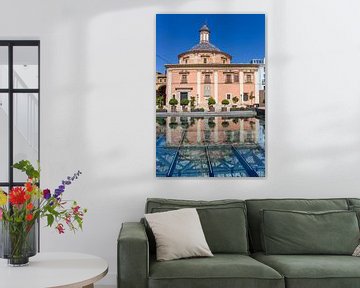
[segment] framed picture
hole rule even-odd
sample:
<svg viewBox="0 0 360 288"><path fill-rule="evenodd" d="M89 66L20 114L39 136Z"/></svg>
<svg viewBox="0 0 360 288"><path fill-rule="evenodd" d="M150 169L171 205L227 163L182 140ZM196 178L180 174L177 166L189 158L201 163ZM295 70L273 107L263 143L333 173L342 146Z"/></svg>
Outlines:
<svg viewBox="0 0 360 288"><path fill-rule="evenodd" d="M265 65L265 14L158 14L156 18L156 177L262 177L266 176L265 129L266 70Z"/></svg>

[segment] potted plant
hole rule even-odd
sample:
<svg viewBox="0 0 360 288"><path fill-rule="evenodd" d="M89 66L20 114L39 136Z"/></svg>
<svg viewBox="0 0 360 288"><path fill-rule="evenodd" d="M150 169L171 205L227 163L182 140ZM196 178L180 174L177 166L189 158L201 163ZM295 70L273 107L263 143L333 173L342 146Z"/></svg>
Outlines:
<svg viewBox="0 0 360 288"><path fill-rule="evenodd" d="M223 112L227 112L227 104L228 106L230 102L228 101L230 100L224 99L223 99L221 103L222 103L223 106L221 110Z"/></svg>
<svg viewBox="0 0 360 288"><path fill-rule="evenodd" d="M26 173L28 179L23 186L16 186L11 188L8 194L0 189L0 207L1 245L2 249L0 257L7 259L10 266L20 266L27 265L29 258L37 253L35 226L40 218L45 218L47 222L47 227L54 227L60 235L64 233L66 225L72 232L82 228L83 220L86 209L81 209L79 205L74 201L70 202L63 199L63 194L68 186L81 175L80 171L62 181L60 185L52 192L48 189L42 189L38 187L40 176L40 168L36 169L26 159L14 164L13 167Z"/></svg>
<svg viewBox="0 0 360 288"><path fill-rule="evenodd" d="M213 105L217 104L216 103L215 99L212 97L211 96L208 100L208 105L210 113L211 112L215 112L215 109Z"/></svg>
<svg viewBox="0 0 360 288"><path fill-rule="evenodd" d="M239 98L236 96L235 95L232 99L234 105L231 107L236 108L237 106L238 101L239 103Z"/></svg>
<svg viewBox="0 0 360 288"><path fill-rule="evenodd" d="M157 96L156 101L156 103L158 107L156 110L156 112L167 112L167 111L164 107L164 97L162 96Z"/></svg>
<svg viewBox="0 0 360 288"><path fill-rule="evenodd" d="M175 98L173 98L169 100L169 104L171 105L171 112L176 112L176 105L178 105L178 100Z"/></svg>
<svg viewBox="0 0 360 288"><path fill-rule="evenodd" d="M182 99L180 102L180 104L182 107L183 112L186 112L187 110L187 105L188 105L190 101L187 99Z"/></svg>

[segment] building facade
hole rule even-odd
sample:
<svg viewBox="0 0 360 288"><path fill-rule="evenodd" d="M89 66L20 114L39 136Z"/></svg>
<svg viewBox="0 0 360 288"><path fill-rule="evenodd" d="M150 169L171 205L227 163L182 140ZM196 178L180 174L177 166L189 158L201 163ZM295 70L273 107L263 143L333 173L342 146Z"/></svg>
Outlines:
<svg viewBox="0 0 360 288"><path fill-rule="evenodd" d="M250 62L250 64L257 64L259 65L258 76L259 74L258 81L256 84L259 88L259 106L261 107L265 107L266 81L266 73L265 62L265 58L261 59L252 59Z"/></svg>
<svg viewBox="0 0 360 288"><path fill-rule="evenodd" d="M235 105L242 107L256 106L259 105L259 92L260 86L255 84L259 82L259 64L253 64L232 63L232 56L227 53L222 51L214 45L210 43L210 29L205 25L200 28L200 39L199 43L189 50L178 55L178 64L165 64L167 77L166 88L166 93L167 105L170 98L176 98L180 102L184 99L195 99L195 107L208 108L208 99L211 97L215 99L216 105L216 110L220 109L222 100L226 99L230 102L229 106L234 105L233 100L234 96L240 100Z"/></svg>
<svg viewBox="0 0 360 288"><path fill-rule="evenodd" d="M166 75L159 72L156 72L156 89L157 91L160 87L165 86L166 86Z"/></svg>

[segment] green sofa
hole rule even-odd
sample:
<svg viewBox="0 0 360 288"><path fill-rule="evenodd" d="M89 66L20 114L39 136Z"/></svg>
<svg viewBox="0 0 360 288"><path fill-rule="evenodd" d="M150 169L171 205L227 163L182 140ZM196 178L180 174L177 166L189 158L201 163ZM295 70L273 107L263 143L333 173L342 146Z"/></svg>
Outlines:
<svg viewBox="0 0 360 288"><path fill-rule="evenodd" d="M155 260L156 247L154 237L144 221L133 223L123 223L118 240L118 288L258 288L360 288L360 258L342 254L343 252L327 255L323 253L316 255L305 252L301 256L301 247L296 250L296 255L270 255L264 251L264 241L267 248L273 244L272 240L276 239L276 235L263 235L262 230L264 211L299 211L309 211L303 215L298 213L285 218L280 225L285 225L287 221L293 221L291 217L305 217L304 228L308 222L306 217L310 217L310 222L317 217L321 217L320 224L323 218L335 227L353 230L356 224L356 235L358 241L358 230L357 211L360 216L360 199L272 199L236 200L196 201L187 200L147 199L145 213L162 212L177 209L191 207L197 208L205 236L214 257L185 259L160 262ZM344 241L338 239L330 242L330 246L337 247ZM297 244L297 239L291 237L285 245ZM343 223L334 223L332 216L338 217ZM267 221L277 220L276 215ZM355 245L349 239L347 245ZM355 217L355 223L351 217Z"/></svg>

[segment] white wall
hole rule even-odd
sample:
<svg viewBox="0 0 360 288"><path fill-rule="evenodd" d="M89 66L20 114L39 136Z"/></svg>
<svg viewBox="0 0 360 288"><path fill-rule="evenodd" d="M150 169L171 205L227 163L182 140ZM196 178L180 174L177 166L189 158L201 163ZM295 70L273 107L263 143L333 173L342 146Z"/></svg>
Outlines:
<svg viewBox="0 0 360 288"><path fill-rule="evenodd" d="M68 197L77 199L89 209L83 234L59 236L47 229L42 230L42 251L77 251L96 254L108 259L111 273L103 283L115 283L116 263L116 240L121 223L125 221L137 221L142 215L146 197L192 198L197 199L278 197L332 197L359 196L360 136L360 83L359 78L360 56L360 2L356 0L264 0L222 1L203 0L109 0L105 1L73 0L48 1L44 0L0 0L0 39L41 39L41 150L42 178L44 186L54 187L66 175L78 169L84 172L83 176L67 193ZM155 13L179 13L239 13L264 12L267 16L267 178L254 180L226 179L155 180L155 121L154 117L155 55ZM127 110L126 102L137 102L137 109Z"/></svg>

